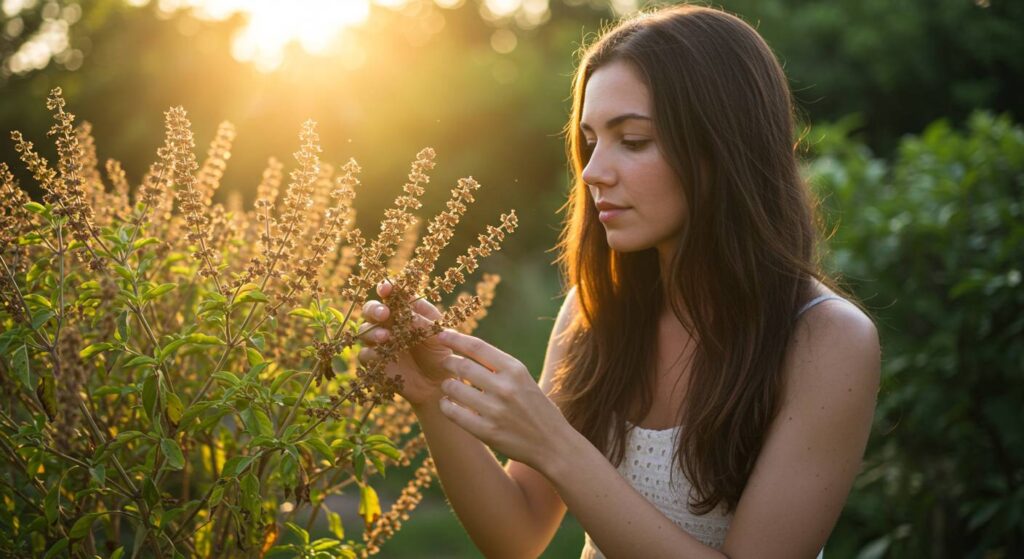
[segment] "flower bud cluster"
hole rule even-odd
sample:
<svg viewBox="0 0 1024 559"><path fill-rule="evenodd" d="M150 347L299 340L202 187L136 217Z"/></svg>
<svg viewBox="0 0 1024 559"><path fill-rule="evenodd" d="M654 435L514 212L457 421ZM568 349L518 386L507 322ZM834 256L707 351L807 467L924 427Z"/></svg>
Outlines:
<svg viewBox="0 0 1024 559"><path fill-rule="evenodd" d="M398 499L388 512L380 516L370 529L364 533L363 537L367 547L362 554L364 558L379 553L381 545L392 537L402 527L402 523L410 518L410 514L422 500L422 491L429 486L436 471L432 458L427 457L422 464L416 471L414 476L403 489Z"/></svg>

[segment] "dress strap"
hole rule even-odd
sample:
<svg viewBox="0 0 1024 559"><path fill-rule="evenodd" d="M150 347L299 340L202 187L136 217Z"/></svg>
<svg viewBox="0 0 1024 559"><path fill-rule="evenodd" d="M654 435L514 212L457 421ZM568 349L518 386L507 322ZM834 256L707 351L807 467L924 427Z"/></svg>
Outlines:
<svg viewBox="0 0 1024 559"><path fill-rule="evenodd" d="M806 311L811 308L824 301L832 299L839 300L846 300L841 297L831 294L823 294L811 300L807 303L798 311L797 316L798 317Z"/></svg>

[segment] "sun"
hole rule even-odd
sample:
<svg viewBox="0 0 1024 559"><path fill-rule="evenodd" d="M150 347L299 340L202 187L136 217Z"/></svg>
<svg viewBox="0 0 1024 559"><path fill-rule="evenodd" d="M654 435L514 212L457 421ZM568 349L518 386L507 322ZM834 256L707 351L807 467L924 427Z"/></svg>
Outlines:
<svg viewBox="0 0 1024 559"><path fill-rule="evenodd" d="M288 2L277 0L159 0L160 9L168 11L190 8L195 16L201 19L222 20L240 14L247 21L233 39L232 54L237 60L252 63L261 70L271 71L279 67L283 59L285 48L292 43L296 43L311 54L323 54L344 30L365 23L370 14L370 0L292 0Z"/></svg>

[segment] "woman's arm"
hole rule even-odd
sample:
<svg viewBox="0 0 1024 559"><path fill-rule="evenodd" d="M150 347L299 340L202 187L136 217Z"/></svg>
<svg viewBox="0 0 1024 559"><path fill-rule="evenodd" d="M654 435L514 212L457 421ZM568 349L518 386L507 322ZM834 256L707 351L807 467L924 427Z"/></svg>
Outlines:
<svg viewBox="0 0 1024 559"><path fill-rule="evenodd" d="M477 338L448 331L439 335L439 341L459 353L473 358L457 358L449 367L458 377L470 381L473 387L451 379L442 383L442 391L448 396L439 403L443 413L475 437L519 462L531 465L546 478L608 558L721 558L721 554L702 544L677 526L632 487L590 442L566 422L551 402L536 390L532 393L528 390L529 374L520 362Z"/></svg>
<svg viewBox="0 0 1024 559"><path fill-rule="evenodd" d="M797 326L784 363L785 387L782 404L739 503L723 548L730 557L813 557L824 545L838 518L860 468L871 426L880 379L880 348L875 326L861 311L848 302L826 301L807 312Z"/></svg>
<svg viewBox="0 0 1024 559"><path fill-rule="evenodd" d="M441 484L452 507L471 539L487 557L537 557L546 548L564 516L565 506L546 478L534 469L520 462L509 460L504 468L483 443L443 415L437 399L414 407L436 466ZM550 338L540 383L541 392L550 394L554 371L566 354L561 335L571 322L575 306L574 291L570 291L563 305Z"/></svg>
<svg viewBox="0 0 1024 559"><path fill-rule="evenodd" d="M440 342L470 358L449 357L448 368L460 378L469 381L472 386L450 379L441 384L446 397L439 402L442 413L479 440L511 457L510 464L539 478L531 499L543 498L558 503L556 520L560 519L566 504L608 558L722 558L722 554L702 544L677 526L632 487L594 446L568 423L554 405L531 382L529 373L521 363L478 338L449 331L438 336ZM478 543L487 556L536 557L551 539L547 535L539 548L531 544L529 553L515 552L504 553L500 547L486 548ZM495 526L498 539L503 539L502 526Z"/></svg>
<svg viewBox="0 0 1024 559"><path fill-rule="evenodd" d="M878 380L878 344L873 325L858 311L844 310L801 327L784 369L787 388L782 410L773 426L738 509L722 552L706 547L676 525L627 483L597 449L564 421L553 421L550 410L526 389L522 364L479 339L447 331L438 340L469 358L454 361L449 369L481 390L448 380L441 387L454 403L442 399L441 410L477 438L517 460L533 465L548 478L566 504L607 557L684 558L813 557L824 543L844 503L857 471L870 426Z"/></svg>

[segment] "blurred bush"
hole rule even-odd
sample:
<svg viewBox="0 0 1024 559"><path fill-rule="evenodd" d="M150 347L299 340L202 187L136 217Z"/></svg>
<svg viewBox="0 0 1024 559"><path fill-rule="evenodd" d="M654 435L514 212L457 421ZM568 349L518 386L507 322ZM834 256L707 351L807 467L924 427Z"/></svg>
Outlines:
<svg viewBox="0 0 1024 559"><path fill-rule="evenodd" d="M883 378L874 431L864 468L828 548L838 556L877 557L1021 557L1024 552L1024 432L1024 289L1021 284L1024 265L1024 129L1006 117L978 111L969 117L965 132L957 131L945 120L931 124L921 135L904 138L891 162L876 157L861 143L848 139L851 120L818 129L809 137L813 155L807 171L822 196L831 227L838 227L831 243L830 266L839 271L876 317L883 345Z"/></svg>
<svg viewBox="0 0 1024 559"><path fill-rule="evenodd" d="M887 155L905 133L918 133L939 117L962 123L972 111L982 108L1011 113L1018 121L1024 117L1024 97L1018 93L1024 85L1024 2L1009 0L764 0L722 0L722 4L756 27L782 61L796 96L810 121L834 121L849 114L863 114L863 138L869 145Z"/></svg>

